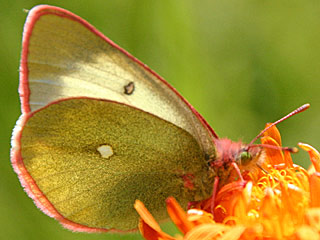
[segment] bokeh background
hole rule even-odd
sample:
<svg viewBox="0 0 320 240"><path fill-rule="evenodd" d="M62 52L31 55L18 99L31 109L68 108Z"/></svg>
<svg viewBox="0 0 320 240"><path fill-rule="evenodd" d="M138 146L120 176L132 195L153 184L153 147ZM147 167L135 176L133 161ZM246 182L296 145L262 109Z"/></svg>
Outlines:
<svg viewBox="0 0 320 240"><path fill-rule="evenodd" d="M186 0L164 0L160 1L138 0L118 0L82 1L78 0L58 1L32 1L12 0L1 1L0 18L0 115L0 239L140 239L139 235L116 235L73 233L64 229L54 220L41 213L23 191L17 178L11 167L9 155L11 132L20 113L20 108L17 90L21 35L26 14L23 10L42 3L63 7L83 17L114 41L144 62L166 79L203 115L215 130L219 136L249 142L264 126L266 122L275 121L290 111L307 102L311 104L311 109L278 125L282 134L284 146L295 146L298 141L309 143L320 150L320 81L320 1L232 0L225 1L207 0L198 1ZM294 156L295 161L307 167L309 164L307 154L300 152Z"/></svg>

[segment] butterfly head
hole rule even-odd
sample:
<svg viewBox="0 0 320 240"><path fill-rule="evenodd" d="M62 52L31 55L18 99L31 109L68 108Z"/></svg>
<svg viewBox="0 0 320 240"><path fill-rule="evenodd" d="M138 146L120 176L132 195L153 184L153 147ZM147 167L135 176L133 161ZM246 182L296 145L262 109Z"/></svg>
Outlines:
<svg viewBox="0 0 320 240"><path fill-rule="evenodd" d="M216 149L216 156L215 160L211 162L211 167L213 167L217 173L221 169L226 170L230 168L233 163L235 163L241 168L247 169L254 165L263 160L262 155L263 157L263 148L253 145L247 145L240 142L234 142L229 139L225 138L223 139L218 139L215 141Z"/></svg>

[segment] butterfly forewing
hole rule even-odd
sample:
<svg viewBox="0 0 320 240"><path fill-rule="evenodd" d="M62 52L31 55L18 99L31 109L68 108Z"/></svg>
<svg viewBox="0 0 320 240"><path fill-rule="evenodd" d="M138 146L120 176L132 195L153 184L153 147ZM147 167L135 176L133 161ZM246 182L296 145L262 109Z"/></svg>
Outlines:
<svg viewBox="0 0 320 240"><path fill-rule="evenodd" d="M201 117L176 91L157 75L129 54L121 49L86 22L77 16L65 10L58 8L46 6L31 9L24 32L22 61L21 65L22 75L20 90L22 96L23 108L25 112L36 110L51 102L62 98L84 96L111 100L127 104L151 113L184 129L194 136L206 154L211 155L215 152L212 141L214 133ZM134 91L128 95L125 90L129 83L134 83Z"/></svg>

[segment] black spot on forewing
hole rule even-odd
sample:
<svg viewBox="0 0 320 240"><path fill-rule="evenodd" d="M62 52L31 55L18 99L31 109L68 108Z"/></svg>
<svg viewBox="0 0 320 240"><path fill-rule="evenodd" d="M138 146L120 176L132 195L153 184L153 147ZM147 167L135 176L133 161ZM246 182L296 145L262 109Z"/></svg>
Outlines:
<svg viewBox="0 0 320 240"><path fill-rule="evenodd" d="M126 95L130 95L134 92L135 88L134 82L129 82L128 84L124 86L124 92Z"/></svg>

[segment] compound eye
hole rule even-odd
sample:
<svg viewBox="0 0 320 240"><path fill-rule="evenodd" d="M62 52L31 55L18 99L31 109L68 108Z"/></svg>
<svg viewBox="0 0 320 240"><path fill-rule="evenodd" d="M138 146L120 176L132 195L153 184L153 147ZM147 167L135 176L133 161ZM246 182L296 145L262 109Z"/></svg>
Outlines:
<svg viewBox="0 0 320 240"><path fill-rule="evenodd" d="M240 158L241 164L245 165L246 164L252 159L252 158L251 154L247 151L244 151L240 153Z"/></svg>

